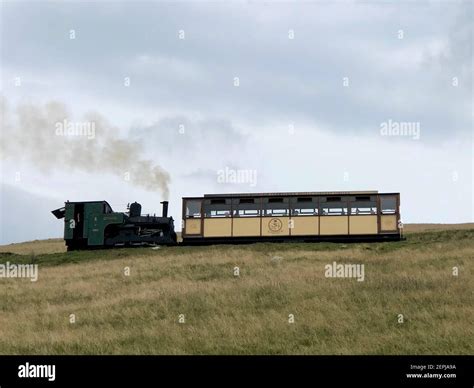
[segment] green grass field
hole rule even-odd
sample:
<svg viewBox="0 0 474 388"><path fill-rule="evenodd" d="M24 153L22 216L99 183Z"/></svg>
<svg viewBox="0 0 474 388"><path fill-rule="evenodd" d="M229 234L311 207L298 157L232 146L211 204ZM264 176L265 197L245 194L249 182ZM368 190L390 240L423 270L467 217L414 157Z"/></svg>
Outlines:
<svg viewBox="0 0 474 388"><path fill-rule="evenodd" d="M145 248L87 251L65 253L62 240L50 240L4 246L0 248L0 263L35 263L39 265L39 280L0 278L0 354L474 354L474 230L472 226L461 229L413 230L403 242L360 244L279 244L227 245L203 247ZM325 278L325 265L333 263L365 264L365 280L360 282L352 278ZM453 266L459 269L459 276L453 276ZM234 276L235 267L239 267L240 276ZM294 323L289 322L289 314L294 315ZM403 323L399 323L399 314L403 314ZM71 314L75 314L75 322L71 323ZM126 266L131 275L125 276Z"/></svg>

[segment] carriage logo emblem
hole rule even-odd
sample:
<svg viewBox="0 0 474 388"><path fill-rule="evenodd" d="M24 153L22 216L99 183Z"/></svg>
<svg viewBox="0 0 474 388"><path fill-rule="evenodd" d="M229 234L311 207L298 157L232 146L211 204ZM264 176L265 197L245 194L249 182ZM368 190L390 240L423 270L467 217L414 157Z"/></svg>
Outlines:
<svg viewBox="0 0 474 388"><path fill-rule="evenodd" d="M282 221L276 218L273 218L269 221L268 226L271 232L277 232L281 230L282 228Z"/></svg>

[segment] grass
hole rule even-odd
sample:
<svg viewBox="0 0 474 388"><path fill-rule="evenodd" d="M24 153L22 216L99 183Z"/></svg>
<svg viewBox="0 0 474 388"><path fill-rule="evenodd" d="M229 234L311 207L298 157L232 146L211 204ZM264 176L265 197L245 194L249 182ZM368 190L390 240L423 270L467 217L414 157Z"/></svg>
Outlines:
<svg viewBox="0 0 474 388"><path fill-rule="evenodd" d="M266 244L163 248L156 250L146 248L67 252L59 250L62 241L50 240L0 247L0 263L39 263L39 277L37 283L24 279L0 279L2 294L0 305L0 354L473 354L474 288L474 228L409 232L407 241L369 244ZM366 280L325 278L324 265L333 263L364 263ZM452 276L453 266L459 267L459 277ZM236 265L240 270L240 277L233 276ZM289 314L294 314L295 323L288 323ZM398 314L404 314L404 323L398 323ZM130 267L130 277L124 274L124 267ZM76 322L70 324L70 314L75 314ZM184 323L179 323L180 314L184 314Z"/></svg>

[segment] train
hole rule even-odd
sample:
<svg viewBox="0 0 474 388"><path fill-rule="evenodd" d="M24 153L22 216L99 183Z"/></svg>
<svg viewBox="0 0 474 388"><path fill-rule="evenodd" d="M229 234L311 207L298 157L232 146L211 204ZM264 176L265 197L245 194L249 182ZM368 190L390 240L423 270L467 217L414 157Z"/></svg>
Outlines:
<svg viewBox="0 0 474 388"><path fill-rule="evenodd" d="M107 201L67 202L64 207L51 211L58 219L64 219L64 238L68 251L74 250L100 248L166 245L166 246L185 245L228 244L266 242L355 242L398 241L404 239L400 211L400 193L380 193L376 191L335 191L331 192L301 192L206 194L201 197L182 197L182 223L181 242L177 238L173 217L168 216L168 201L162 201L162 215L141 214L141 205L136 202L129 204L126 212L114 212Z"/></svg>

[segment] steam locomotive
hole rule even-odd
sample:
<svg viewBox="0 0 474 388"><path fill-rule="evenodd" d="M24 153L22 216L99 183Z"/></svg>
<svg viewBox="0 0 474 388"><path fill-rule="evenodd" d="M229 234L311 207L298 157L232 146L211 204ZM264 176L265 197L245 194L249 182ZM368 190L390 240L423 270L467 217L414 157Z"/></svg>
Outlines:
<svg viewBox="0 0 474 388"><path fill-rule="evenodd" d="M136 202L129 205L128 212L114 212L111 207L106 201L72 202L67 201L64 207L51 211L59 219L64 219L64 238L68 251L84 249L124 246L163 245L175 245L177 241L177 236L174 229L174 221L172 217L168 217L168 201L162 201L162 216L141 215L141 205Z"/></svg>

